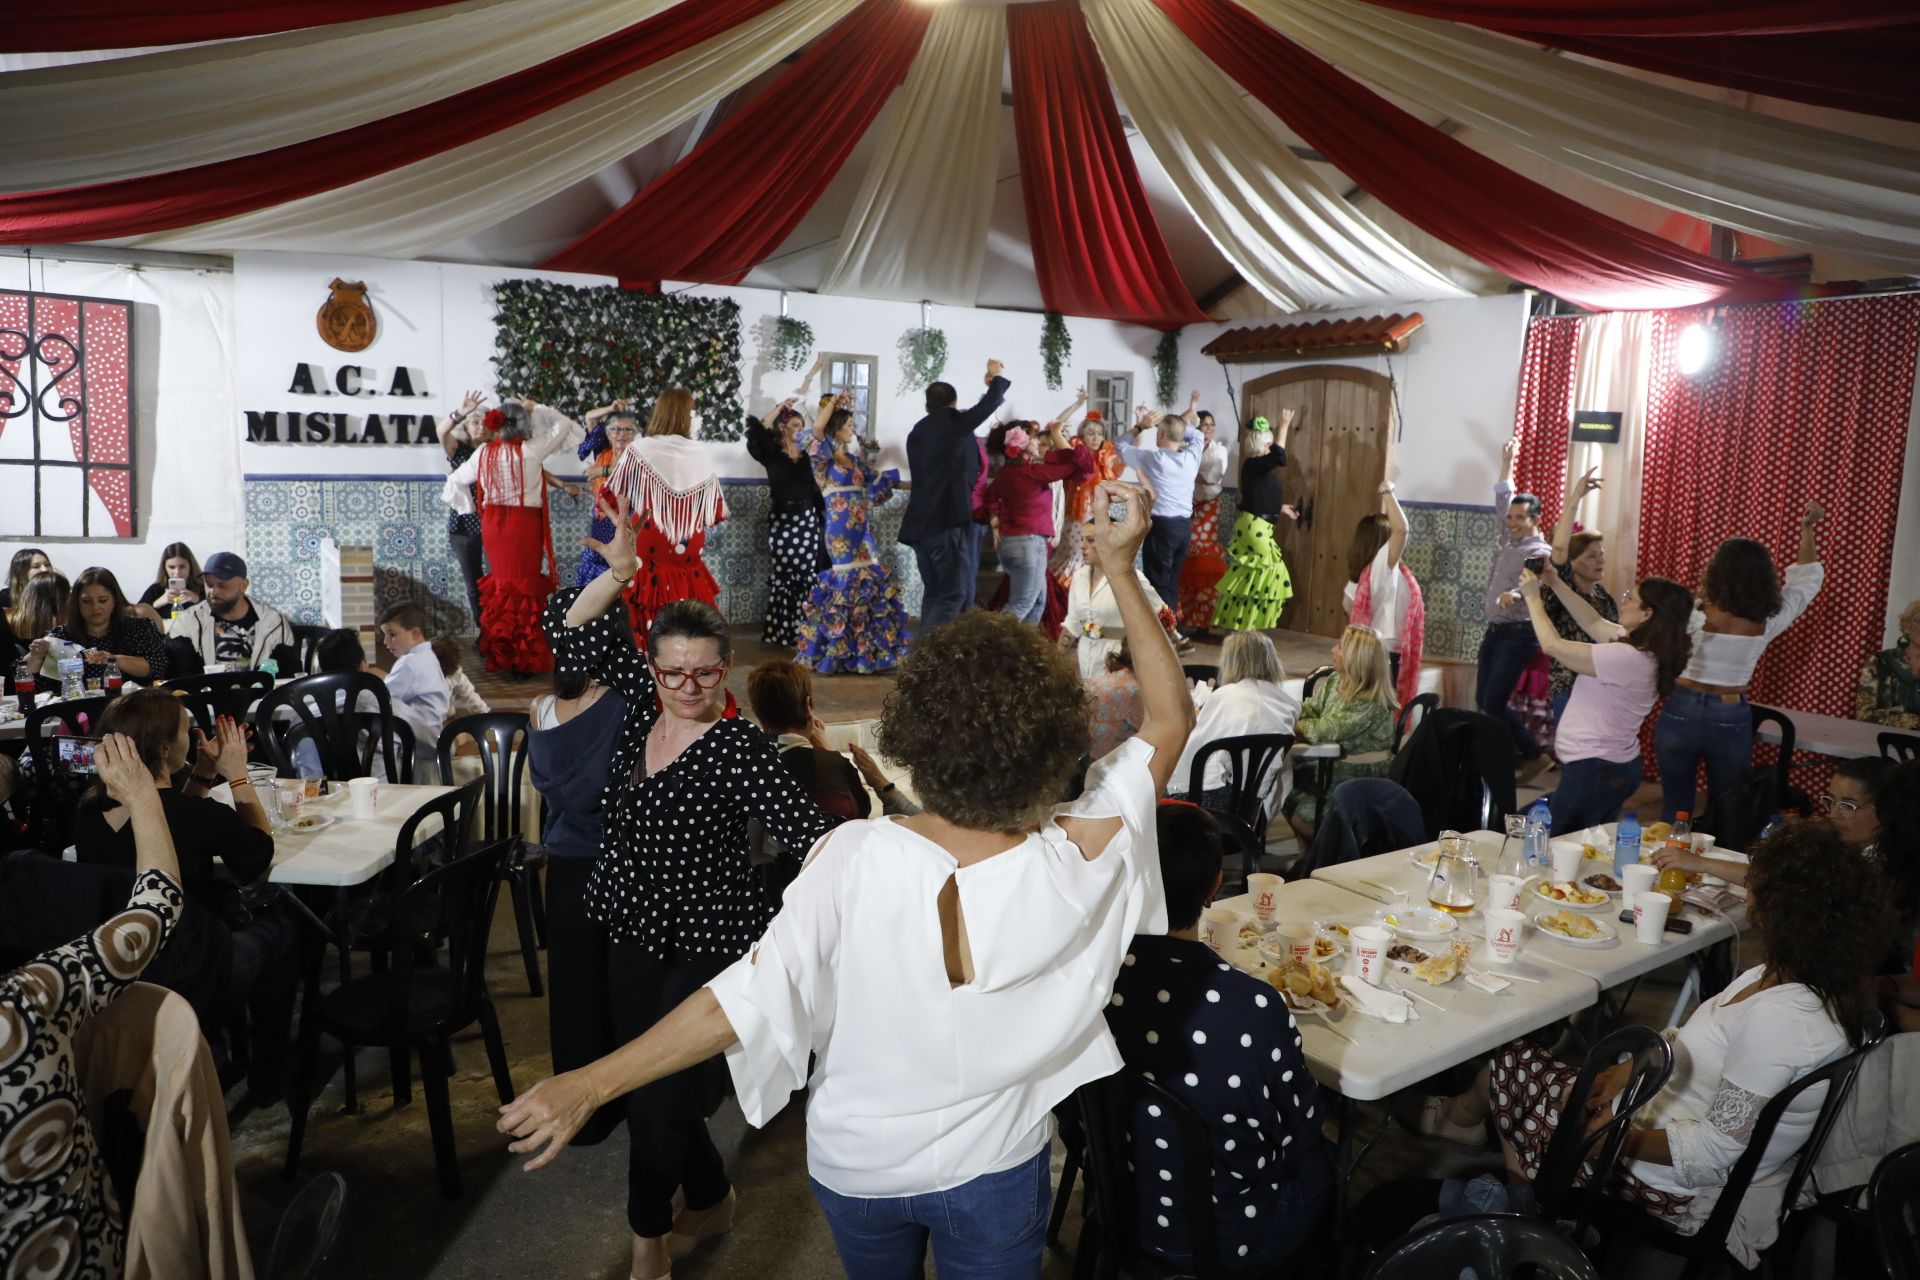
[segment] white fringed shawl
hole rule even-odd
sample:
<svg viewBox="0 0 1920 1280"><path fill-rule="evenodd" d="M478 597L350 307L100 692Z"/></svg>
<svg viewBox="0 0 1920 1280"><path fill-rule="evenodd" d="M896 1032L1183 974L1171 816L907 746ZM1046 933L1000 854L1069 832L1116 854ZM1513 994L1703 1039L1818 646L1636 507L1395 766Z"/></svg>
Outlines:
<svg viewBox="0 0 1920 1280"><path fill-rule="evenodd" d="M727 514L718 474L700 442L678 436L639 437L629 444L608 480L606 489L626 499L635 516L644 515L676 549L683 549L693 536L724 520Z"/></svg>

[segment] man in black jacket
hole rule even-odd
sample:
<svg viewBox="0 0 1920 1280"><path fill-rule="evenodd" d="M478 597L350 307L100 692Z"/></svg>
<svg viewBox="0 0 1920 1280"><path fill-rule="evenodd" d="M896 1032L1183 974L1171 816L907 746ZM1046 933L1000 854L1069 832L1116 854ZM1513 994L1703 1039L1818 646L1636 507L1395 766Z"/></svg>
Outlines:
<svg viewBox="0 0 1920 1280"><path fill-rule="evenodd" d="M927 414L912 428L906 447L912 486L899 540L914 549L923 587L920 628L922 633L957 616L962 611L967 577L978 573L978 563L969 563L972 492L981 468L974 432L1000 406L1010 382L1001 375L1003 364L989 359L985 379L988 391L972 408L957 410L957 392L951 384L934 381L925 391Z"/></svg>

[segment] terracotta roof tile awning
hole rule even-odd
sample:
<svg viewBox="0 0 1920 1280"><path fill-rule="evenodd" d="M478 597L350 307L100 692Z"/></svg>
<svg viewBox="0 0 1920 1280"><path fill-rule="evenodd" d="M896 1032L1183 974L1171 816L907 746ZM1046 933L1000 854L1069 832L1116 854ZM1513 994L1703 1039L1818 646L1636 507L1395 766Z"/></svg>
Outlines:
<svg viewBox="0 0 1920 1280"><path fill-rule="evenodd" d="M1263 363L1309 358L1404 352L1412 334L1424 325L1424 317L1418 312L1408 315L1401 314L1247 327L1224 332L1203 347L1203 354L1227 363Z"/></svg>

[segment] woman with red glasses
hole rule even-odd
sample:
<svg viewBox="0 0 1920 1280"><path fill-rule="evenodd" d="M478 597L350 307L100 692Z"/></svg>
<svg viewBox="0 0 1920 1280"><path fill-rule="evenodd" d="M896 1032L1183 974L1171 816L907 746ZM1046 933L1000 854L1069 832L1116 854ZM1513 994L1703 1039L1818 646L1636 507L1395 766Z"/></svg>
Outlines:
<svg viewBox="0 0 1920 1280"><path fill-rule="evenodd" d="M636 1037L739 958L763 932L772 914L749 862L748 822L756 818L797 863L837 820L820 810L779 761L774 742L738 713L726 686L733 656L726 620L710 603L672 600L654 611L642 654L611 610L638 570L634 526L625 498L619 497L611 540L584 544L605 558L609 569L570 598L564 593L549 606L547 629L560 666L586 669L625 698L625 718L613 750L602 806L602 842L584 892L590 962L576 968L603 983L601 991L553 993L585 1016L598 1015L599 1056ZM693 1067L619 1099L630 1139L627 1216L634 1239L631 1275L646 1280L667 1275L671 1259L732 1225L734 1198L722 1161L706 1129L701 1072ZM609 1116L582 1134L592 1141L612 1127ZM671 1198L683 1188L686 1206L676 1215Z"/></svg>

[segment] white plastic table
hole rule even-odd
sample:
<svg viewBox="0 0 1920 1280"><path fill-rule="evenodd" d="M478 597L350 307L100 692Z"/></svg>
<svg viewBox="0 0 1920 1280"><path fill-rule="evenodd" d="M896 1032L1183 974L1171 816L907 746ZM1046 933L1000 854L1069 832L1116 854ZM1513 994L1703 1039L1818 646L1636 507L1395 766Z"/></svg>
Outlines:
<svg viewBox="0 0 1920 1280"><path fill-rule="evenodd" d="M1783 708L1766 707L1788 718L1795 728L1796 749L1840 759L1874 757L1881 754L1878 739L1886 727L1869 722ZM1756 733L1760 740L1779 745L1779 730L1769 722L1763 722Z"/></svg>
<svg viewBox="0 0 1920 1280"><path fill-rule="evenodd" d="M335 819L333 824L306 835L283 828L274 831L275 853L269 878L272 883L347 888L370 881L393 864L400 829L422 804L456 789L448 786L381 783L379 787L373 820L354 819L344 784L336 784L333 796L308 802L303 814L321 814ZM417 835L422 840L441 830L437 817L424 821Z"/></svg>
<svg viewBox="0 0 1920 1280"><path fill-rule="evenodd" d="M1379 1100L1444 1070L1483 1055L1521 1035L1596 1004L1597 983L1571 970L1527 959L1507 968L1489 965L1478 946L1468 965L1533 981L1517 981L1496 995L1469 985L1463 976L1439 988L1397 975L1394 984L1438 1003L1440 1010L1415 999L1418 1020L1393 1025L1347 1009L1332 1019L1339 1035L1328 1029L1327 1019L1317 1016L1300 1017L1303 1051L1316 1079L1353 1101ZM1309 926L1314 922L1364 923L1379 911L1380 903L1320 879L1287 883L1281 890L1275 916L1285 926ZM1243 894L1218 903L1251 915L1250 900ZM1344 954L1334 962L1335 973L1344 973L1349 960Z"/></svg>

